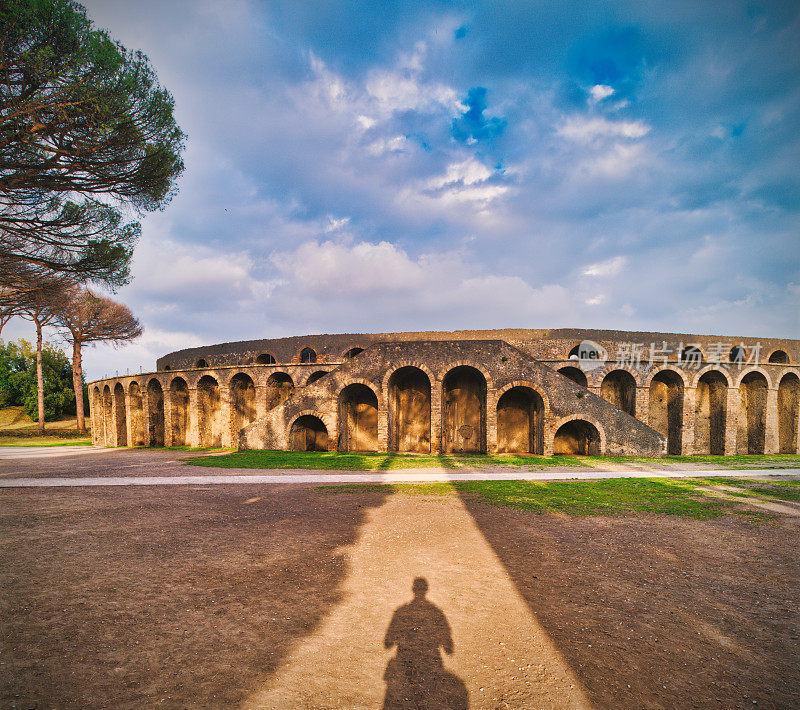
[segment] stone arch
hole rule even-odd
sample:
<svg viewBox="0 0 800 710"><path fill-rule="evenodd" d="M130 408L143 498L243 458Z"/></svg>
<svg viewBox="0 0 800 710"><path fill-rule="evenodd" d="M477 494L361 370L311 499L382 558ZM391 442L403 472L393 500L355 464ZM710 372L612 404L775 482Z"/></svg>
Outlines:
<svg viewBox="0 0 800 710"><path fill-rule="evenodd" d="M389 413L388 424L389 451L431 453L431 405L432 385L430 376L420 368L410 365L404 365L389 373L387 384Z"/></svg>
<svg viewBox="0 0 800 710"><path fill-rule="evenodd" d="M206 368L209 366L207 361L203 358L199 358L201 359L198 359L195 365L196 368Z"/></svg>
<svg viewBox="0 0 800 710"><path fill-rule="evenodd" d="M762 367L751 367L739 374L737 381L736 386L741 388L742 383L747 376L753 373L757 373L762 375L769 388L772 384L772 378L770 373Z"/></svg>
<svg viewBox="0 0 800 710"><path fill-rule="evenodd" d="M147 385L148 403L148 445L157 447L164 446L164 429L165 425L164 410L164 399L162 386L160 382L157 378L151 378Z"/></svg>
<svg viewBox="0 0 800 710"><path fill-rule="evenodd" d="M778 389L778 425L779 453L793 454L798 452L798 417L800 413L800 379L796 373L786 373L781 380Z"/></svg>
<svg viewBox="0 0 800 710"><path fill-rule="evenodd" d="M164 371L171 371L172 369L170 365L165 365L164 367Z"/></svg>
<svg viewBox="0 0 800 710"><path fill-rule="evenodd" d="M650 378L649 387L649 406L648 421L649 425L667 439L667 453L671 455L680 455L682 451L682 430L684 387L684 381L681 375L677 370L671 368L660 370Z"/></svg>
<svg viewBox="0 0 800 710"><path fill-rule="evenodd" d="M442 424L443 452L448 453L486 453L487 395L488 383L483 371L473 366L464 364L457 365L448 371L442 379Z"/></svg>
<svg viewBox="0 0 800 710"><path fill-rule="evenodd" d="M525 453L542 454L544 450L544 402L542 396L533 388L518 385L507 389L499 396L497 406L497 453Z"/></svg>
<svg viewBox="0 0 800 710"><path fill-rule="evenodd" d="M604 447L600 430L594 423L582 418L576 417L570 419L559 426L554 436L553 443L553 455L600 455Z"/></svg>
<svg viewBox="0 0 800 710"><path fill-rule="evenodd" d="M572 347L568 353L567 359L579 360L579 355L580 343L577 343Z"/></svg>
<svg viewBox="0 0 800 710"><path fill-rule="evenodd" d="M338 450L342 452L354 452L377 451L378 447L378 399L375 391L368 385L358 382L351 382L341 389L338 394L339 438Z"/></svg>
<svg viewBox="0 0 800 710"><path fill-rule="evenodd" d="M323 377L328 374L328 371L318 370L311 374L306 381L306 387L312 384Z"/></svg>
<svg viewBox="0 0 800 710"><path fill-rule="evenodd" d="M182 377L174 377L170 383L170 412L171 434L171 442L173 446L187 446L189 408L189 395L187 381Z"/></svg>
<svg viewBox="0 0 800 710"><path fill-rule="evenodd" d="M130 426L131 432L131 446L145 446L143 400L140 386L137 381L132 381L129 386L128 391L129 406L131 422Z"/></svg>
<svg viewBox="0 0 800 710"><path fill-rule="evenodd" d="M774 349L770 354L768 358L768 363L786 364L790 363L788 354L785 350L781 349Z"/></svg>
<svg viewBox="0 0 800 710"><path fill-rule="evenodd" d="M282 372L273 372L268 378L266 384L266 410L269 411L279 405L293 394L295 389L293 381L289 373Z"/></svg>
<svg viewBox="0 0 800 710"><path fill-rule="evenodd" d="M307 346L302 348L299 355L299 359L300 363L317 363L317 352L312 348Z"/></svg>
<svg viewBox="0 0 800 710"><path fill-rule="evenodd" d="M329 447L329 436L327 427L321 418L313 414L301 414L292 423L290 429L290 449L296 451L327 451Z"/></svg>
<svg viewBox="0 0 800 710"><path fill-rule="evenodd" d="M600 385L600 396L609 403L631 416L635 416L636 396L637 383L633 375L625 369L615 369L605 375Z"/></svg>
<svg viewBox="0 0 800 710"><path fill-rule="evenodd" d="M253 379L247 373L239 372L231 378L230 383L231 419L230 423L232 430L234 442L238 441L238 433L256 419L255 387Z"/></svg>
<svg viewBox="0 0 800 710"><path fill-rule="evenodd" d="M725 449L726 414L727 401L728 379L722 371L712 369L704 372L698 379L696 387L695 412L695 425L694 454L703 454L724 455Z"/></svg>
<svg viewBox="0 0 800 710"><path fill-rule="evenodd" d="M114 392L114 403L116 431L116 446L128 447L127 434L126 398L124 386L119 382L115 385Z"/></svg>
<svg viewBox="0 0 800 710"><path fill-rule="evenodd" d="M259 365L270 364L276 364L276 358L270 353L266 352L258 355L255 359L255 364L261 364Z"/></svg>
<svg viewBox="0 0 800 710"><path fill-rule="evenodd" d="M769 387L767 378L761 371L753 370L742 376L739 384L740 402L740 412L739 433L741 442L737 448L741 453L756 454L761 454L765 453L766 427L766 407Z"/></svg>
<svg viewBox="0 0 800 710"><path fill-rule="evenodd" d="M114 430L113 419L113 406L112 393L109 385L107 383L102 392L103 402L103 408L104 432L105 436L104 445L108 447L113 445L113 434Z"/></svg>
<svg viewBox="0 0 800 710"><path fill-rule="evenodd" d="M93 426L93 438L96 445L105 445L105 436L104 417L101 392L99 387L95 386L93 391L92 402Z"/></svg>
<svg viewBox="0 0 800 710"><path fill-rule="evenodd" d="M343 357L346 359L350 359L363 352L364 348L360 346L353 346L344 353Z"/></svg>
<svg viewBox="0 0 800 710"><path fill-rule="evenodd" d="M588 387L588 382L586 374L581 370L574 366L565 366L558 369L557 372L567 378L584 388Z"/></svg>
<svg viewBox="0 0 800 710"><path fill-rule="evenodd" d="M209 375L204 375L197 383L198 446L220 448L223 442L223 428L221 405L221 394L218 382L215 378Z"/></svg>

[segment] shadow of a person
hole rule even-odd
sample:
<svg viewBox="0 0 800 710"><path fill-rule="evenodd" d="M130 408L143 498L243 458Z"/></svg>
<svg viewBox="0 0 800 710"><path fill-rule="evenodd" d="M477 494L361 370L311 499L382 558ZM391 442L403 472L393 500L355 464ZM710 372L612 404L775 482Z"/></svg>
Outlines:
<svg viewBox="0 0 800 710"><path fill-rule="evenodd" d="M416 709L433 710L466 710L468 706L468 694L465 684L458 677L444 669L440 648L449 655L453 653L454 646L450 627L444 614L438 607L425 598L429 586L425 578L417 577L412 584L414 599L396 610L388 627L384 641L385 648L397 647L396 656L389 661L384 676L387 687L383 706L384 710Z"/></svg>

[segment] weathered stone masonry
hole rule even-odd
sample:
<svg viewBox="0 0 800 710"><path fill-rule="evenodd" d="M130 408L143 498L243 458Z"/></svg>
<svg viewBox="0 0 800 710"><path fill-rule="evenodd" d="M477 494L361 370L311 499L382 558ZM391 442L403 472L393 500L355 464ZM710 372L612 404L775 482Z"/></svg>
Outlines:
<svg viewBox="0 0 800 710"><path fill-rule="evenodd" d="M117 377L89 383L94 444L102 446L219 446L245 448L436 453L597 453L617 455L797 453L800 410L799 341L674 334L556 329L309 336L222 344L179 351L160 358L155 373ZM616 361L620 343L671 344L665 361ZM602 367L584 372L574 355L577 344L588 338L606 349L610 357ZM718 356L722 340L728 357L710 357L713 350Z"/></svg>

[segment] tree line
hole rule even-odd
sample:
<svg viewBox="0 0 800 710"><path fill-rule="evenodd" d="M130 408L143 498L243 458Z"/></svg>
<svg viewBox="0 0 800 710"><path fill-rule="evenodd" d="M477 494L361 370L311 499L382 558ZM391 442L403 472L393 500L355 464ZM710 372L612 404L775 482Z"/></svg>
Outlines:
<svg viewBox="0 0 800 710"><path fill-rule="evenodd" d="M112 293L129 281L133 250L141 230L136 217L164 207L177 191L177 181L184 168L182 157L186 137L174 120L174 99L160 84L146 55L128 50L92 24L82 6L72 0L1 0L0 5L0 330L12 316L30 319L36 331L37 411L40 431L44 430L45 400L43 328L51 326L72 346L73 391L82 392L82 349L87 343L103 341L119 344L141 335L143 327L127 307L90 287L91 283ZM76 396L78 428L85 431L83 398Z"/></svg>

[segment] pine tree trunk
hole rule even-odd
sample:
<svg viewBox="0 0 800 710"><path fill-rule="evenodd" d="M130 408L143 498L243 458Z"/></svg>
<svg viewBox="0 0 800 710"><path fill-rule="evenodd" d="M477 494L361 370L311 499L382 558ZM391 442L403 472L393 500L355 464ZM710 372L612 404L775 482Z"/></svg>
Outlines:
<svg viewBox="0 0 800 710"><path fill-rule="evenodd" d="M82 360L81 343L77 338L73 342L73 357L72 362L73 368L73 384L76 400L76 407L77 429L81 432L86 432L86 428L84 414L82 385Z"/></svg>
<svg viewBox="0 0 800 710"><path fill-rule="evenodd" d="M37 352L36 356L37 376L38 427L39 433L43 434L45 430L44 393L44 385L42 359L42 327L40 322L36 321L37 337Z"/></svg>

